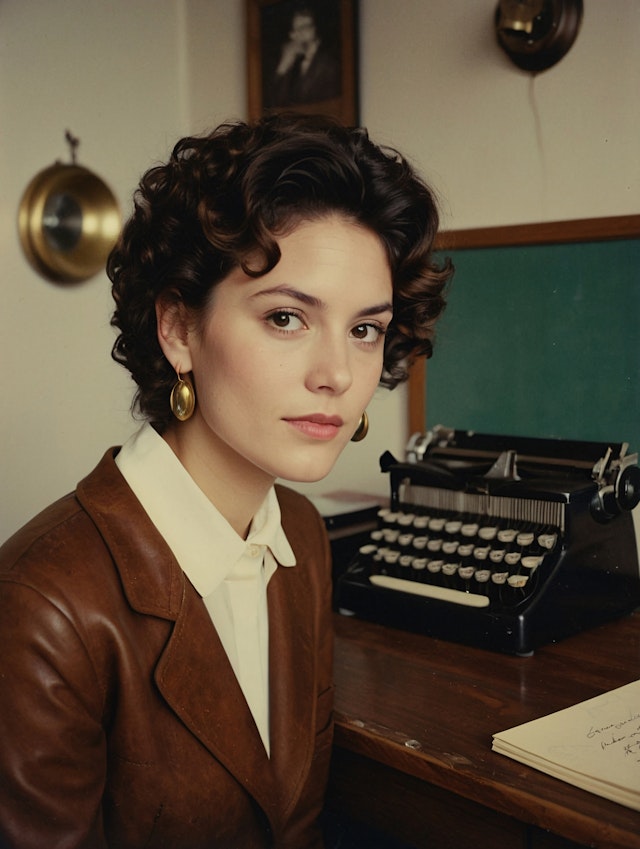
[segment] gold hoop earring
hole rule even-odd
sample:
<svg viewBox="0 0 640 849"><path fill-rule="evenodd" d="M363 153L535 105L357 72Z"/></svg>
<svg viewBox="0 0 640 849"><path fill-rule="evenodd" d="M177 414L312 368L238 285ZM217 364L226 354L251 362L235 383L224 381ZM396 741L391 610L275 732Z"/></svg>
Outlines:
<svg viewBox="0 0 640 849"><path fill-rule="evenodd" d="M194 411L196 402L195 391L189 377L182 378L177 370L178 381L173 386L170 397L170 407L173 414L179 421L183 422L188 420L192 415Z"/></svg>
<svg viewBox="0 0 640 849"><path fill-rule="evenodd" d="M368 432L369 426L369 421L367 413L363 412L361 417L357 428L351 439L352 442L358 442L363 440L366 436Z"/></svg>

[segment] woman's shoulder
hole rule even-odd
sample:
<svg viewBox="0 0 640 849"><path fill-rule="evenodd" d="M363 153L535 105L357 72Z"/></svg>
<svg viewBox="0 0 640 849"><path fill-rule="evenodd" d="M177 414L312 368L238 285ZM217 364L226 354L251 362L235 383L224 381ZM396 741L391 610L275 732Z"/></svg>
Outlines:
<svg viewBox="0 0 640 849"><path fill-rule="evenodd" d="M124 595L132 609L150 611L155 615L173 618L177 613L181 594L174 589L184 578L170 549L127 484L116 465L114 449L109 449L94 470L78 483L75 491L49 506L13 535L0 549L0 586L4 597L9 593L27 595L37 594L60 608L83 619L90 614L86 611L121 606Z"/></svg>
<svg viewBox="0 0 640 849"><path fill-rule="evenodd" d="M326 527L323 519L314 504L304 495L284 485L276 484L276 492L281 512L283 529L290 543L295 551L301 547L316 547L321 539L326 537Z"/></svg>
<svg viewBox="0 0 640 849"><path fill-rule="evenodd" d="M69 539L77 536L83 524L84 512L74 492L59 499L44 509L13 534L0 548L0 572L18 571L34 556L40 556L43 550L53 554L65 549Z"/></svg>
<svg viewBox="0 0 640 849"><path fill-rule="evenodd" d="M322 520L316 508L310 500L304 495L283 484L276 484L275 489L283 518L283 522L290 517L297 518L305 516L315 520Z"/></svg>
<svg viewBox="0 0 640 849"><path fill-rule="evenodd" d="M91 612L108 607L117 590L120 594L118 577L107 549L95 525L78 500L74 492L47 507L8 539L0 549L0 617L10 622L14 621L17 629L22 622L26 627L35 626L35 621L50 623L53 628L61 627L61 622L74 622L77 626L91 616Z"/></svg>
<svg viewBox="0 0 640 849"><path fill-rule="evenodd" d="M81 582L81 573L91 571L97 574L101 562L107 563L112 560L108 547L96 519L95 511L82 494L87 482L100 480L105 499L112 500L111 485L100 470L105 463L113 463L111 451L106 453L98 467L85 478L74 491L64 496L44 509L13 534L0 548L0 581L24 584L45 592L56 586L71 589L75 582Z"/></svg>

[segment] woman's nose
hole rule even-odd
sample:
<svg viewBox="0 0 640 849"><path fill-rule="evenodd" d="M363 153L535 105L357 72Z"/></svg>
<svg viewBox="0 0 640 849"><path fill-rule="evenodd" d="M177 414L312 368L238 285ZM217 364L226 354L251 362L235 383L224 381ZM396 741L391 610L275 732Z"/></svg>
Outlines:
<svg viewBox="0 0 640 849"><path fill-rule="evenodd" d="M335 394L342 394L350 387L353 379L348 341L329 340L325 337L318 340L314 345L309 358L306 381L307 388L311 391L328 391Z"/></svg>

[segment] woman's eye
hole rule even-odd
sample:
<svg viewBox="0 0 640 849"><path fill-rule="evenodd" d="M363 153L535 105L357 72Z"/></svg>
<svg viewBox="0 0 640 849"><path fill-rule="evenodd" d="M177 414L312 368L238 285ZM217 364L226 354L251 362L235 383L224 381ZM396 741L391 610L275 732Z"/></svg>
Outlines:
<svg viewBox="0 0 640 849"><path fill-rule="evenodd" d="M366 323L354 327L352 331L352 335L359 340L374 344L385 334L385 329L380 325L372 323Z"/></svg>
<svg viewBox="0 0 640 849"><path fill-rule="evenodd" d="M290 331L298 330L303 328L304 324L300 316L293 312L285 310L278 310L267 316L267 321L279 330Z"/></svg>

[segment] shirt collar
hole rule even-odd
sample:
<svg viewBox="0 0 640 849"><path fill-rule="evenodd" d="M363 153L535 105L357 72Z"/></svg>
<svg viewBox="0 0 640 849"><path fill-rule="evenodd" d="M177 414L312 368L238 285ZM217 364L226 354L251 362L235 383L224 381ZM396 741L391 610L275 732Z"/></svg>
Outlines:
<svg viewBox="0 0 640 849"><path fill-rule="evenodd" d="M201 596L208 596L226 578L250 546L259 546L271 552L273 557L265 558L267 581L279 565L295 566L295 556L281 526L281 515L275 489L271 488L252 521L247 540L241 538L199 488L166 442L149 424L145 425L122 446L116 458L116 464L153 523L168 544L181 567Z"/></svg>

